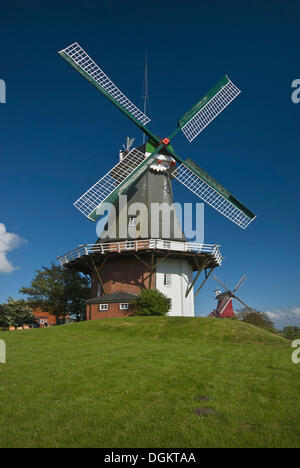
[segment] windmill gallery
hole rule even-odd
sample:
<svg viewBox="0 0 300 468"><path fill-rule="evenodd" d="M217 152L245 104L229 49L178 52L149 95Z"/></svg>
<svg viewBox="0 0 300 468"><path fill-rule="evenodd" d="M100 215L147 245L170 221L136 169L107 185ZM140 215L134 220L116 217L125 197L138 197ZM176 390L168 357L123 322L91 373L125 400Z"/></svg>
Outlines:
<svg viewBox="0 0 300 468"><path fill-rule="evenodd" d="M148 139L144 144L132 149L133 139L127 139L126 147L119 154L119 162L113 167L73 204L85 217L94 222L103 217L104 212L111 208L105 226L96 243L82 245L58 257L62 265L90 276L92 283L92 297L87 302L87 319L124 316L133 314L132 303L142 288L157 289L170 299L170 316L194 316L194 300L216 267L221 266L223 258L218 245L199 242L189 242L179 223L174 205L172 184L177 181L221 214L244 230L257 216L191 159L183 160L174 150L170 143L180 130L191 143L241 92L226 75L191 109L178 122L177 127L171 135L162 139L148 129L149 117L134 105L107 76L77 42L59 52L62 57L135 124ZM150 215L154 204L168 207L172 218L166 229L167 217L159 210L154 217ZM200 285L196 284L202 272L204 276ZM137 209L141 205L145 209ZM125 196L126 204L122 201Z"/></svg>

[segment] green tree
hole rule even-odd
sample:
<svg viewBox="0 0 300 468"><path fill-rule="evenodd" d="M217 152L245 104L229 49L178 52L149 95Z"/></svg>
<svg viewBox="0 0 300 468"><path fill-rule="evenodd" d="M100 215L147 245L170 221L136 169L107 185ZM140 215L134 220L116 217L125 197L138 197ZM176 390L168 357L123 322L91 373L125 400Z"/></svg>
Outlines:
<svg viewBox="0 0 300 468"><path fill-rule="evenodd" d="M9 297L6 303L0 305L0 327L18 326L22 326L25 324L35 324L35 319L32 310L27 301L23 299L14 299Z"/></svg>
<svg viewBox="0 0 300 468"><path fill-rule="evenodd" d="M167 314L170 308L170 299L165 296L164 294L157 290L151 290L143 289L137 299L133 303L135 308L134 310L137 315L144 316L162 316Z"/></svg>
<svg viewBox="0 0 300 468"><path fill-rule="evenodd" d="M238 318L242 321L252 324L258 327L266 329L272 332L275 332L275 327L273 323L266 314L256 310L247 308L243 308L245 309L242 309L236 314Z"/></svg>
<svg viewBox="0 0 300 468"><path fill-rule="evenodd" d="M67 315L76 315L77 320L79 320L86 301L90 296L90 283L88 279L76 271L56 265L52 262L51 267L44 267L40 270L36 270L36 275L32 281L30 287L21 287L20 292L28 296L28 301L33 308L40 308L50 313L56 317L56 323L60 325L60 317L64 324Z"/></svg>

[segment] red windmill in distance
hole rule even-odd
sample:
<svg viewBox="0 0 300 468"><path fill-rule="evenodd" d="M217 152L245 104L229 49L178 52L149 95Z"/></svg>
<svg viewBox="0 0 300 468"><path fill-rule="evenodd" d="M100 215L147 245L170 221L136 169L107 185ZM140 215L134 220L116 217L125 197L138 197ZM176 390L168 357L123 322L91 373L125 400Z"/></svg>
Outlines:
<svg viewBox="0 0 300 468"><path fill-rule="evenodd" d="M214 292L216 296L215 298L218 302L217 308L209 315L217 318L230 318L235 317L235 315L232 304L233 299L237 300L246 308L252 310L249 306L238 297L234 294L237 290L246 279L246 275L243 275L235 287L232 292L215 274L214 279L226 290L222 294L221 290L215 289Z"/></svg>

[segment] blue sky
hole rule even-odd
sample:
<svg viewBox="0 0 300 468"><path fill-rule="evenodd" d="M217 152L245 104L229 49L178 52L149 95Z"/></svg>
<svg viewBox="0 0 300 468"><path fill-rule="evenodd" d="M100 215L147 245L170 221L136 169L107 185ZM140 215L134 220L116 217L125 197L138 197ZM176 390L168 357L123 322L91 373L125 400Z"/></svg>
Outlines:
<svg viewBox="0 0 300 468"><path fill-rule="evenodd" d="M8 232L19 236L8 237L1 228L0 254L12 248L5 257L6 268L0 275L0 302L10 296L17 297L19 288L30 283L36 269L49 264L57 256L83 243L96 241L96 226L84 218L71 204L117 162L117 152L127 136L135 136L139 144L142 140L141 132L62 60L56 52L77 40L126 94L141 108L145 53L148 50L150 106L154 124L149 128L164 137L175 129L177 120L193 105L226 73L243 92L191 145L181 134L174 141L174 149L184 159L190 156L259 216L245 232L209 208L205 208L205 242L222 244L222 253L226 258L217 275L232 287L245 272L248 278L240 290L241 298L251 306L271 313L278 327L289 321L300 326L299 175L299 138L300 104L291 103L292 81L300 77L299 24L300 5L295 1L249 2L153 1L149 4L130 0L126 2L95 1L75 2L15 2L13 7L1 5L0 40L1 46L0 79L6 80L7 104L0 104L0 199L1 203L0 222ZM212 278L197 297L196 310L199 315L207 315L215 306L212 292L216 284ZM174 189L176 201L197 202L197 198L177 185Z"/></svg>

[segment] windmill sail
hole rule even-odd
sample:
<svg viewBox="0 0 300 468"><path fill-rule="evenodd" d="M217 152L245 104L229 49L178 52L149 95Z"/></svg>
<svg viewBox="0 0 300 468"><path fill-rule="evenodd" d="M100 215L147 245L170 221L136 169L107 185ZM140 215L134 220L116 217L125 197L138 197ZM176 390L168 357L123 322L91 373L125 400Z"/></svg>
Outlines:
<svg viewBox="0 0 300 468"><path fill-rule="evenodd" d="M237 291L237 290L242 284L246 279L246 275L244 274L233 290L233 293Z"/></svg>
<svg viewBox="0 0 300 468"><path fill-rule="evenodd" d="M237 97L240 91L226 75L191 109L179 120L178 125L181 129L189 142L193 141L206 127Z"/></svg>
<svg viewBox="0 0 300 468"><path fill-rule="evenodd" d="M138 177L144 173L153 162L153 158L156 153L152 154L146 158L145 154L134 148L115 166L75 202L74 206L88 218L93 221L95 221L101 216L96 212L102 203L107 202L114 203L120 195L126 191L136 181Z"/></svg>
<svg viewBox="0 0 300 468"><path fill-rule="evenodd" d="M238 297L236 296L233 297L240 302L243 306L250 310L254 310L252 308L248 306L245 302Z"/></svg>
<svg viewBox="0 0 300 468"><path fill-rule="evenodd" d="M213 275L213 277L225 290L226 291L230 291L228 287L215 275Z"/></svg>
<svg viewBox="0 0 300 468"><path fill-rule="evenodd" d="M150 118L146 115L128 99L83 49L78 43L75 43L60 51L59 54L72 66L91 83L124 113L139 126L143 126L150 122Z"/></svg>
<svg viewBox="0 0 300 468"><path fill-rule="evenodd" d="M215 209L240 227L244 229L255 219L256 215L249 210L226 189L215 180L191 159L188 159L180 164L173 173L173 176L186 187Z"/></svg>
<svg viewBox="0 0 300 468"><path fill-rule="evenodd" d="M179 120L178 126L169 138L162 139L151 132L146 126L150 118L130 101L108 77L76 41L75 43L60 51L60 55L140 128L149 138L153 153L148 156L134 149L108 173L75 202L75 206L86 216L94 221L99 217L96 212L100 204L104 202L114 202L120 194L124 193L139 176L150 167L156 154L161 150L173 158L179 163L179 167L172 173L175 178L203 200L237 225L244 229L255 219L256 215L249 210L227 190L190 159L182 160L174 151L170 145L170 141L181 129L190 142L236 98L240 91L226 75L191 109ZM127 142L129 150L131 141Z"/></svg>

